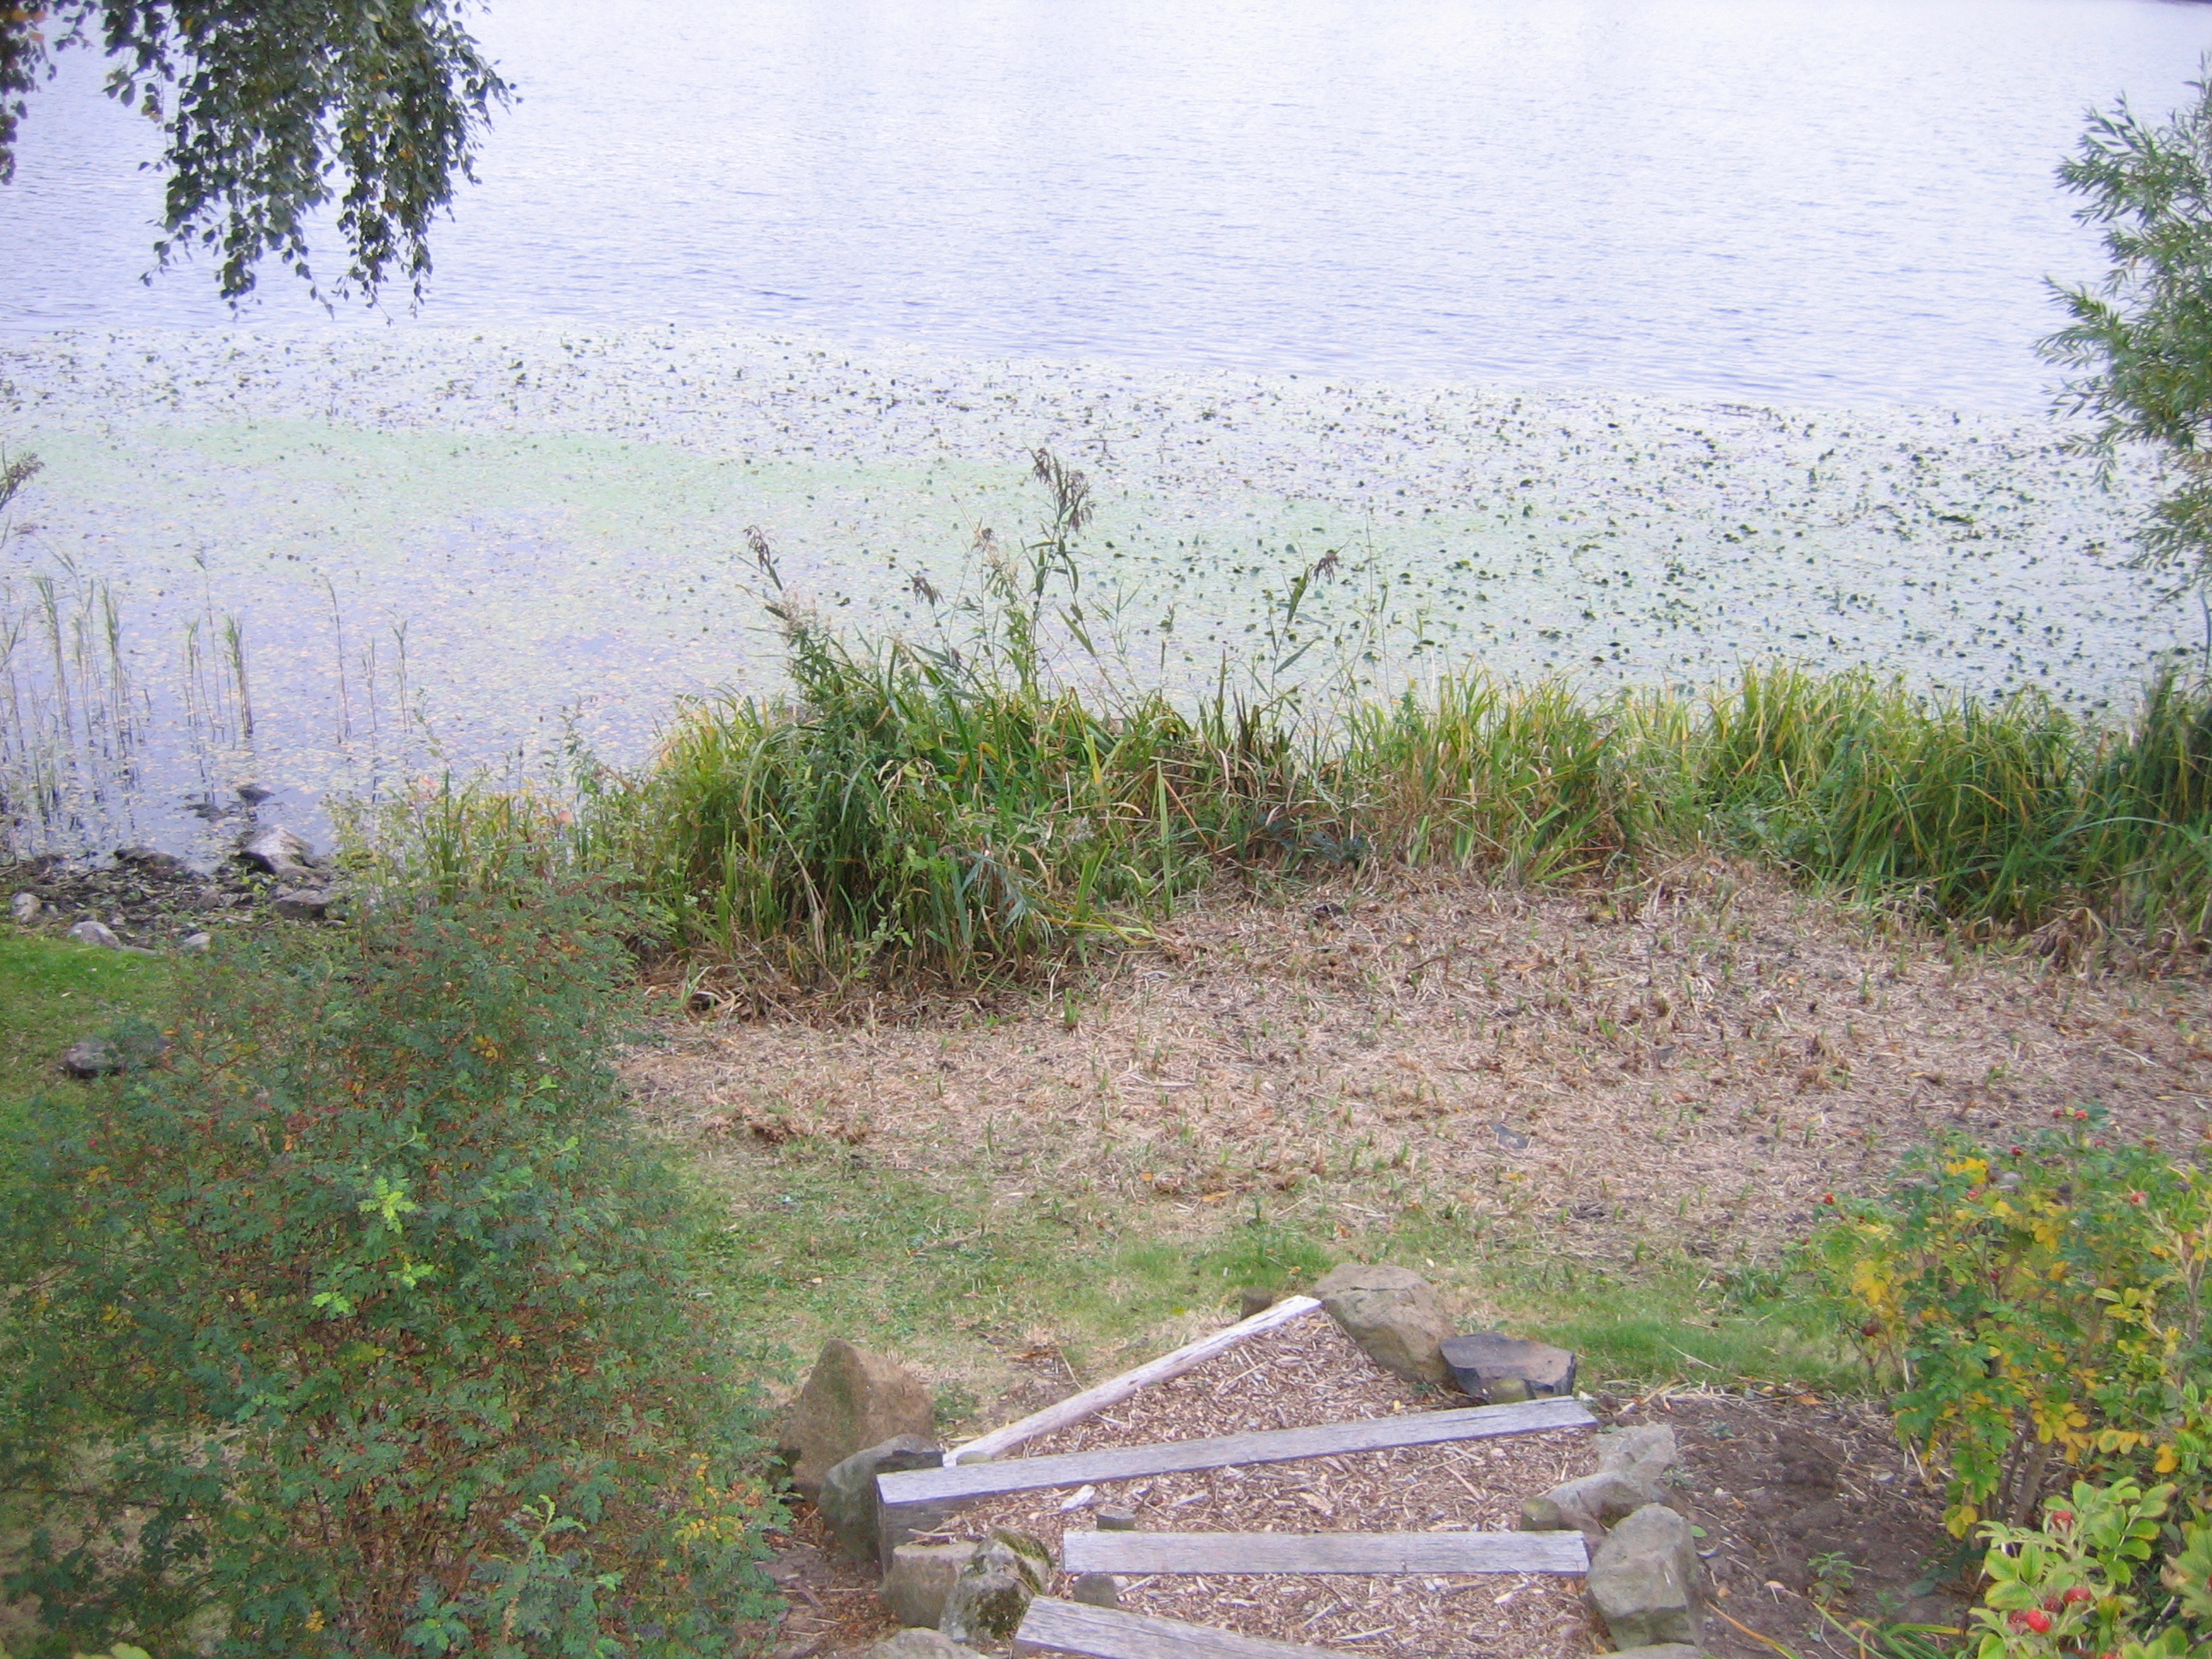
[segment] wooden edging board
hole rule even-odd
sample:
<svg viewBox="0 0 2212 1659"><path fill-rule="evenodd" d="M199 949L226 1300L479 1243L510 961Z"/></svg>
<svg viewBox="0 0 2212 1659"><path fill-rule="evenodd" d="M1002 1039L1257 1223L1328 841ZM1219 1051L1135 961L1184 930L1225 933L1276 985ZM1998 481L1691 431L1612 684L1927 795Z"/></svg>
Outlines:
<svg viewBox="0 0 2212 1659"><path fill-rule="evenodd" d="M1539 1533L1508 1532L1251 1534L1079 1530L1064 1534L1062 1567L1068 1573L1196 1574L1586 1573L1589 1564L1586 1543L1579 1531Z"/></svg>
<svg viewBox="0 0 2212 1659"><path fill-rule="evenodd" d="M1415 1412L1370 1419L1226 1437L884 1474L878 1477L878 1494L886 1510L952 1504L1006 1492L1104 1482L1170 1473L1232 1467L1589 1426L1596 1420L1577 1401L1564 1398L1443 1411Z"/></svg>
<svg viewBox="0 0 2212 1659"><path fill-rule="evenodd" d="M1331 1650L1282 1643L1201 1626L1046 1597L1034 1599L1013 1638L1012 1651L1017 1659L1027 1655L1050 1653L1078 1656L1079 1659L1342 1659Z"/></svg>
<svg viewBox="0 0 2212 1659"><path fill-rule="evenodd" d="M987 1462L1016 1445L1080 1420L1149 1386L1184 1373L1244 1340L1318 1310L1323 1304L1311 1297L1294 1294L1257 1314L1054 1404L1036 1413L946 1451L942 1461L948 1468L966 1462Z"/></svg>

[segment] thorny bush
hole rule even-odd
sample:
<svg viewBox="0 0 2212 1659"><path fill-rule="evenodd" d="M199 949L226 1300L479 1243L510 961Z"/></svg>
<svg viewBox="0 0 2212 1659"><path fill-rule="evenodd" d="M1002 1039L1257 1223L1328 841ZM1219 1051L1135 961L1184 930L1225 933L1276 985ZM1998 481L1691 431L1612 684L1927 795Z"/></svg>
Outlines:
<svg viewBox="0 0 2212 1659"><path fill-rule="evenodd" d="M342 934L218 958L185 980L168 1065L93 1095L89 1107L17 1150L33 1198L0 1222L0 1480L27 1540L3 1585L9 1598L35 1596L44 1623L33 1656L129 1641L167 1647L190 1635L222 1655L720 1655L773 1604L755 1562L775 1503L755 1472L743 1394L698 1322L681 1261L695 1224L671 1172L631 1133L609 1063L618 957L605 911L586 895L539 889L458 905L384 906Z"/></svg>
<svg viewBox="0 0 2212 1659"><path fill-rule="evenodd" d="M2212 1177L2201 1164L2107 1138L2100 1110L2072 1108L2057 1125L2024 1143L1991 1148L1953 1136L1914 1156L1886 1199L1835 1202L1835 1215L1815 1230L1807 1253L1833 1314L1881 1377L1895 1384L1894 1416L1900 1437L1923 1446L1949 1477L1948 1525L1961 1539L1984 1516L2016 1525L2028 1520L2070 1471L2101 1480L2172 1474L2202 1423L2191 1379L2206 1375L2205 1273L2212 1257Z"/></svg>

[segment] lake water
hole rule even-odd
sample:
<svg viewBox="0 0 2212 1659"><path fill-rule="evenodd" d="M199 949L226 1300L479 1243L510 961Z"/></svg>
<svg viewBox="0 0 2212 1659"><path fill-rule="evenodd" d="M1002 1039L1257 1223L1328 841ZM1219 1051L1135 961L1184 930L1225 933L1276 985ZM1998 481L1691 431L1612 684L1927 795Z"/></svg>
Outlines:
<svg viewBox="0 0 2212 1659"><path fill-rule="evenodd" d="M521 91L440 237L429 323L471 327L673 324L924 344L966 356L1093 358L1407 380L1557 385L1791 402L2039 411L2048 391L2032 343L2052 325L2042 279L2094 276L2098 253L2051 181L2091 103L2172 108L2212 40L2212 7L2148 0L652 0L494 3L475 26ZM17 185L0 194L0 327L219 326L225 313L197 273L140 285L159 197L150 125L100 99L83 55L32 102ZM275 279L258 321L309 320L313 308Z"/></svg>
<svg viewBox="0 0 2212 1659"><path fill-rule="evenodd" d="M216 847L189 802L249 776L280 789L270 810L315 831L331 791L384 791L442 765L530 773L572 740L634 761L680 694L776 684L741 549L758 526L815 604L880 627L927 628L911 578L958 592L978 527L1018 534L1036 519L1025 454L1045 443L1091 471L1103 505L1089 549L1133 661L1171 684L1255 671L1272 606L1300 568L1335 551L1343 574L1308 601L1307 623L1342 641L1386 617L1397 673L1470 663L1588 682L1714 679L1766 655L1877 666L1939 690L1991 693L2032 683L2086 708L2124 699L2154 657L2197 647L2203 628L2117 564L2149 483L2133 469L2106 485L2063 449L2033 342L2053 325L2043 276L2093 276L2100 257L2049 177L2092 101L2172 107L2212 36L2212 8L2123 0L1924 0L1908 5L1239 3L593 4L545 0L478 20L523 93L441 234L434 298L420 317L323 316L280 283L240 325L190 270L140 284L155 191L144 124L100 100L83 58L35 97L15 189L0 194L0 440L45 459L0 561L1 696L48 710L68 684L82 760L18 845ZM0 787L21 811L34 792L20 756L0 755ZM232 675L234 629L256 715L247 734Z"/></svg>

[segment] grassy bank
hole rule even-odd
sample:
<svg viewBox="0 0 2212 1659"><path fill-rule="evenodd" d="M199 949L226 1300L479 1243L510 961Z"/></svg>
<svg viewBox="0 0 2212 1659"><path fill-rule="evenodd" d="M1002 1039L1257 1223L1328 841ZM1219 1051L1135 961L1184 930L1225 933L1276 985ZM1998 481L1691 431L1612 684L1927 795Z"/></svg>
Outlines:
<svg viewBox="0 0 2212 1659"><path fill-rule="evenodd" d="M614 872L683 954L734 964L762 982L840 985L898 978L963 988L1040 976L1072 955L1132 937L1224 875L1267 881L1395 866L1454 867L1534 883L1632 883L1659 860L1709 849L1748 857L1907 916L1991 935L2045 929L2063 951L2117 936L2160 952L2194 952L2212 932L2212 690L2160 677L2124 725L2093 726L2033 691L1992 703L1929 696L1875 675L1765 665L1717 687L1585 694L1564 679L1510 684L1470 665L1377 702L1352 694L1354 672L1313 678L1299 611L1328 562L1311 567L1285 595L1259 653L1190 707L1134 683L1073 547L1088 511L1080 477L1038 459L1054 510L1036 540L1018 551L986 546L975 600L945 605L926 638L842 634L787 598L767 544L756 542L767 608L782 632L794 694L782 702L729 696L680 709L653 764L631 774L586 769L573 801L447 787L392 807L366 838L390 865L451 891L520 842L544 861Z"/></svg>

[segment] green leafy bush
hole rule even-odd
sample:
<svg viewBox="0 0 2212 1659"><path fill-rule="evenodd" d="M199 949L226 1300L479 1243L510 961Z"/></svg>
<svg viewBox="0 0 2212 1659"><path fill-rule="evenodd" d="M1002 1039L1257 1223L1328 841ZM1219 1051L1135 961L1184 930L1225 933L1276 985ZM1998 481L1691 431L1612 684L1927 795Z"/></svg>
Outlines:
<svg viewBox="0 0 2212 1659"><path fill-rule="evenodd" d="M2104 1486L2077 1480L2069 1494L2048 1498L2039 1527L1984 1524L1986 1591L1973 1615L1975 1659L2201 1659L2212 1653L2212 1522L2176 1508L2177 1485L2164 1483L2148 1489L2125 1479Z"/></svg>
<svg viewBox="0 0 2212 1659"><path fill-rule="evenodd" d="M184 981L169 1067L98 1095L85 1127L24 1147L34 1200L0 1220L0 1480L25 1533L5 1590L39 1598L46 1654L127 1640L164 1648L191 1629L225 1655L684 1655L728 1652L734 1628L770 1606L753 1559L774 1503L749 1465L743 1399L696 1320L680 1260L690 1223L672 1175L630 1132L608 1058L619 951L589 896L535 887L501 901L380 907L332 944L220 957Z"/></svg>
<svg viewBox="0 0 2212 1659"><path fill-rule="evenodd" d="M1897 1390L1893 1405L1900 1436L1921 1443L1949 1474L1948 1526L1961 1538L1983 1517L2024 1522L2069 1468L2103 1480L2170 1474L2197 1452L2205 1424L2194 1379L2208 1370L2204 1274L2212 1259L2212 1175L2151 1145L2110 1145L2099 1113L2080 1109L2028 1144L1991 1149L1954 1136L1917 1156L1886 1200L1842 1203L1810 1240L1808 1254L1838 1322Z"/></svg>

